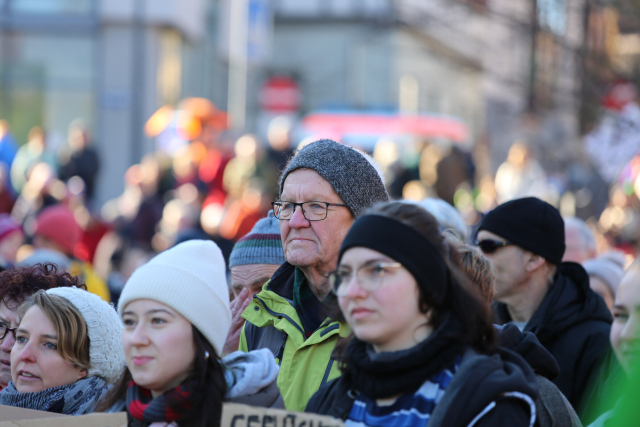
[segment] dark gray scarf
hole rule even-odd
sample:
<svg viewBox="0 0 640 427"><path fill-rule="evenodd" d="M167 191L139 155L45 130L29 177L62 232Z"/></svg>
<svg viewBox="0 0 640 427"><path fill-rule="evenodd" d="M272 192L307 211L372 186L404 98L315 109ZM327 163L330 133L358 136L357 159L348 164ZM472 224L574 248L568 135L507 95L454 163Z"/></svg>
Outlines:
<svg viewBox="0 0 640 427"><path fill-rule="evenodd" d="M82 379L73 384L46 389L39 392L32 392L22 393L17 390L13 382L10 382L7 387L0 392L0 405L4 405L43 411L57 412L68 415L80 415L93 412L97 404L107 391L108 388L104 380L98 377L94 376Z"/></svg>

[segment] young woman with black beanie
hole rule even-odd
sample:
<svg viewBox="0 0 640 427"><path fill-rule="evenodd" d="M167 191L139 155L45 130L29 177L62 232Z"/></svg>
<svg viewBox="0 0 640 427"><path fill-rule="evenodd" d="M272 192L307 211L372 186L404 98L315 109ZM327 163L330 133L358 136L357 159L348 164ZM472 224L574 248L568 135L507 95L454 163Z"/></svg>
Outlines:
<svg viewBox="0 0 640 427"><path fill-rule="evenodd" d="M508 351L497 349L489 309L459 269L457 253L444 239L433 216L417 205L399 202L375 205L367 214L356 220L342 244L337 270L329 276L342 313L355 337L341 345L335 356L341 363L343 375L322 387L310 401L305 411L330 415L344 420L346 426L472 426L532 426L535 421L536 380L533 372L521 357Z"/></svg>

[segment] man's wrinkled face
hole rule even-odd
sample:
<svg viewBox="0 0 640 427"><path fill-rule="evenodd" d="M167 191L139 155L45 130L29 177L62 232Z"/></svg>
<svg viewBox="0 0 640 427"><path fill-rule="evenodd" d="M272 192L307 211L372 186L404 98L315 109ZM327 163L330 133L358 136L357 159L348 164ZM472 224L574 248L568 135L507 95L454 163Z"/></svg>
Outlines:
<svg viewBox="0 0 640 427"><path fill-rule="evenodd" d="M253 296L261 291L263 286L271 277L280 266L273 264L247 264L245 265L237 265L230 268L232 281L232 286L234 293L237 296L246 287Z"/></svg>
<svg viewBox="0 0 640 427"><path fill-rule="evenodd" d="M328 273L336 268L340 246L354 220L349 208L333 206L328 210L326 219L319 221L308 221L303 215L301 207L297 207L292 217L288 220L281 220L281 235L285 257L288 262L295 266L317 268ZM280 201L299 203L314 201L331 203L344 204L343 200L333 189L330 184L315 171L308 169L298 169L288 175L284 183Z"/></svg>
<svg viewBox="0 0 640 427"><path fill-rule="evenodd" d="M496 249L493 253L483 253L492 263L496 275L494 299L500 302L503 298L511 296L517 292L518 285L523 282L526 276L524 250L516 245L510 245ZM507 240L486 230L479 230L477 237L478 241L487 239L502 242Z"/></svg>

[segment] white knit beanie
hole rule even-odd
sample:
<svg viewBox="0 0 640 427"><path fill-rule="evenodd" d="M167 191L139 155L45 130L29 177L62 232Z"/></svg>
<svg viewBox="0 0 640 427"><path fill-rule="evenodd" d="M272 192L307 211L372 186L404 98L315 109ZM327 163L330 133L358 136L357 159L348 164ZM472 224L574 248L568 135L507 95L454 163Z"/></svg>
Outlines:
<svg viewBox="0 0 640 427"><path fill-rule="evenodd" d="M226 279L225 264L221 251L214 242L203 240L192 240L177 245L163 252L136 270L126 283L118 303L118 313L122 316L123 310L130 302L140 299L150 299L171 307L192 323L207 339L220 356L231 324L231 314L229 306L229 293Z"/></svg>
<svg viewBox="0 0 640 427"><path fill-rule="evenodd" d="M115 383L123 372L126 362L121 342L123 328L122 323L113 306L94 294L79 288L71 287L60 287L47 290L46 294L55 295L66 299L78 309L86 323L90 342L90 348L89 352L91 368L87 376L95 376L103 378L109 384Z"/></svg>

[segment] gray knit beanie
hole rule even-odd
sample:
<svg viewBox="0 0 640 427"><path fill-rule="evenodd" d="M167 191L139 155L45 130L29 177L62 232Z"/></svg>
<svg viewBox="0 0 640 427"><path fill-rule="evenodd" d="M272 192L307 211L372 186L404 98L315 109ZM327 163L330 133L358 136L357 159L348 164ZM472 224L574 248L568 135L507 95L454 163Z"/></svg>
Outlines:
<svg viewBox="0 0 640 427"><path fill-rule="evenodd" d="M280 232L280 221L276 219L271 209L266 217L258 221L250 232L240 239L234 246L229 259L229 268L239 265L256 264L266 264L281 265L286 261L284 255Z"/></svg>
<svg viewBox="0 0 640 427"><path fill-rule="evenodd" d="M365 154L355 149L327 139L323 139L314 142L304 147L291 159L280 178L279 187L279 196L281 196L286 178L291 172L301 168L312 169L329 182L334 190L343 200L355 217L362 215L368 208L378 202L385 202L389 200L382 175L374 160Z"/></svg>
<svg viewBox="0 0 640 427"><path fill-rule="evenodd" d="M583 266L589 275L597 276L607 284L611 290L613 295L615 296L619 285L622 279L624 272L625 261L624 254L618 251L610 251L597 258L588 260L583 263Z"/></svg>

